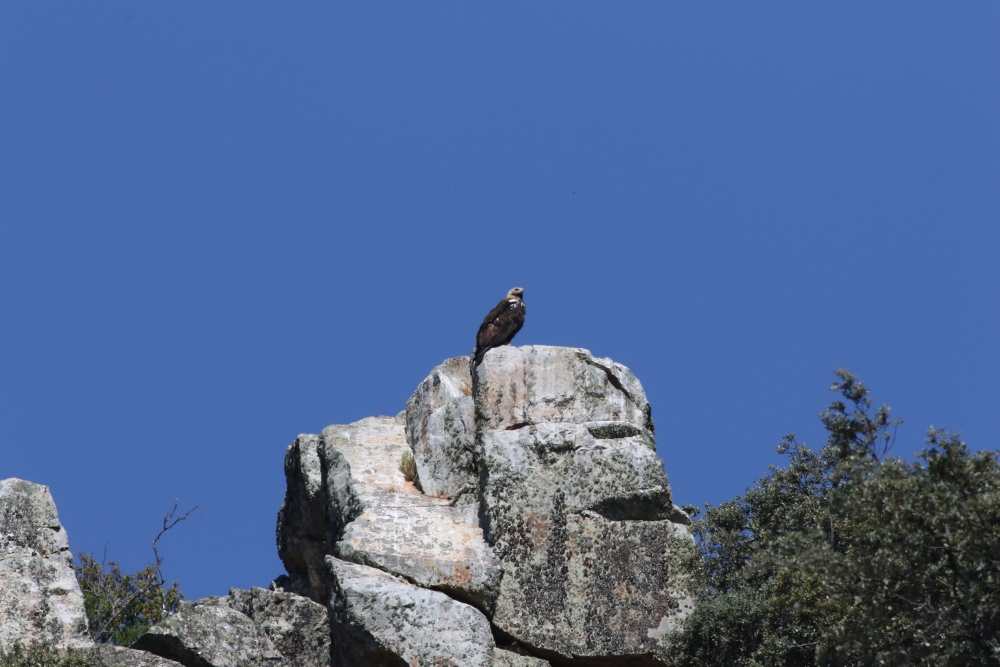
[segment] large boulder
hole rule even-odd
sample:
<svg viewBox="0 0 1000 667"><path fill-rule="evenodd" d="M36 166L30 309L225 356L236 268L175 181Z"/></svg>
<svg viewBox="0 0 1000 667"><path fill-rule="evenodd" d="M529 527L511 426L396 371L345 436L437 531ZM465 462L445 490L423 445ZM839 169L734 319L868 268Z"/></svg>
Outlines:
<svg viewBox="0 0 1000 667"><path fill-rule="evenodd" d="M330 629L326 607L296 594L254 587L249 590L232 588L224 600L228 606L250 618L288 662L295 667L327 667L330 663Z"/></svg>
<svg viewBox="0 0 1000 667"><path fill-rule="evenodd" d="M258 628L252 619L228 606L226 598L210 597L193 602L182 602L177 613L168 616L152 627L131 645L133 649L146 651L177 662L187 667L281 667L286 664L272 642Z"/></svg>
<svg viewBox="0 0 1000 667"><path fill-rule="evenodd" d="M286 471L290 471L285 503L279 515L279 552L289 572L309 581L313 600L326 600L325 586L319 583L321 568L326 568L317 554L330 554L347 561L375 567L424 587L440 590L485 609L490 608L498 586L500 571L481 533L475 506L452 506L446 498L427 496L406 479L399 466L404 452L409 450L403 425L392 417L372 417L347 425L330 426L319 436L301 436L289 449L286 459ZM319 460L321 491L316 495L311 489L312 478L300 471L311 470L311 460ZM295 531L306 530L305 538Z"/></svg>
<svg viewBox="0 0 1000 667"><path fill-rule="evenodd" d="M688 569L696 554L684 513L672 505L668 480L655 450L650 411L640 384L628 369L609 360L595 360L586 350L530 346L524 348L502 347L488 352L474 379L482 510L485 534L505 572L491 621L501 633L542 655L563 660L594 660L604 664L653 664L664 628L672 627L691 610Z"/></svg>
<svg viewBox="0 0 1000 667"><path fill-rule="evenodd" d="M402 579L373 568L328 557L330 599L329 603L332 637L334 667L404 667L422 665L474 667L488 667L492 664L494 643L489 622L480 611L440 593L415 586Z"/></svg>
<svg viewBox="0 0 1000 667"><path fill-rule="evenodd" d="M9 646L17 642L26 645L45 642L60 648L85 648L93 645L89 637L82 593L72 568L73 560L66 532L59 521L56 507L48 487L19 479L12 478L0 481L0 646Z"/></svg>
<svg viewBox="0 0 1000 667"><path fill-rule="evenodd" d="M473 496L477 480L475 469L475 423L471 377L469 371L469 357L457 357L445 361L434 369L418 387L406 404L406 433L408 442L413 449L418 475L423 492L429 495L456 499L462 494Z"/></svg>

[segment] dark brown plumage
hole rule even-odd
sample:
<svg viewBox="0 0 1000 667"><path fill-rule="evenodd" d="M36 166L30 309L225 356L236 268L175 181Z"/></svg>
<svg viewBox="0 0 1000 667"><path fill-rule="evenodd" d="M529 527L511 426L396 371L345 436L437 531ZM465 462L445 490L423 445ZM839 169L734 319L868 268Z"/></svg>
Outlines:
<svg viewBox="0 0 1000 667"><path fill-rule="evenodd" d="M473 369L481 363L487 351L496 347L508 344L523 326L525 317L525 305L522 298L524 290L519 287L514 287L484 319L476 335L476 345L471 365Z"/></svg>

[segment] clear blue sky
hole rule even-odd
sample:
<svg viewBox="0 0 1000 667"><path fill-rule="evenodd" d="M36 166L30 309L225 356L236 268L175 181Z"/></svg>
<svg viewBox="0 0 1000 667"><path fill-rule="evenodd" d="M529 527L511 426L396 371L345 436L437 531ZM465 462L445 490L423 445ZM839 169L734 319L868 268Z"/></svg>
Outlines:
<svg viewBox="0 0 1000 667"><path fill-rule="evenodd" d="M659 443L678 503L722 502L741 492L778 460L775 445L788 430L818 446L834 368L849 366L904 420L896 453L917 451L928 424L962 431L972 446L996 448L1000 425L1000 5L994 2L643 3L31 2L0 4L0 478L15 476L50 485L74 549L102 553L134 570L150 560L148 544L171 501L202 508L164 540L165 572L193 598L266 583L283 571L274 548L274 522L284 491L282 453L297 434L374 415L395 414L434 364L470 351L481 317L515 284L526 288L527 324L515 342L584 347L632 367L652 400Z"/></svg>

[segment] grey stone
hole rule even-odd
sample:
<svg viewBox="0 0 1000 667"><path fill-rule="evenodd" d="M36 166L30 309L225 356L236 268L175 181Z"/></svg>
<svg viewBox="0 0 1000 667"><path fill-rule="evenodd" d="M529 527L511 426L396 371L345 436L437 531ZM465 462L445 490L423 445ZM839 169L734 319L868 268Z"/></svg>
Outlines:
<svg viewBox="0 0 1000 667"><path fill-rule="evenodd" d="M287 490L285 503L278 517L279 553L291 575L288 586L307 580L311 599L326 600L326 591L319 575L325 567L321 557L327 554L397 574L418 585L441 590L488 610L497 591L500 571L479 527L476 505L451 506L446 498L427 496L405 479L399 467L403 451L408 449L404 428L395 418L373 417L352 424L328 426L320 437L302 436L290 447L286 459ZM319 462L321 485L317 493L314 483L315 460Z"/></svg>
<svg viewBox="0 0 1000 667"><path fill-rule="evenodd" d="M95 667L182 667L179 663L148 652L109 644L97 644L93 650Z"/></svg>
<svg viewBox="0 0 1000 667"><path fill-rule="evenodd" d="M403 429L394 419L371 418L346 426L331 426L323 431L326 476L328 480L349 479L349 483L327 484L328 507L331 514L356 503L363 511L345 527L333 553L341 559L378 568L403 577L415 584L442 591L485 609L490 607L499 583L500 570L483 536L475 506L454 507L445 499L424 495L404 478L399 466L403 450L408 448Z"/></svg>
<svg viewBox="0 0 1000 667"><path fill-rule="evenodd" d="M424 589L376 569L328 557L326 563L329 569L330 609L334 667L353 667L363 665L374 667L423 666L487 667L492 664L494 644L488 620L480 611L438 592Z"/></svg>
<svg viewBox="0 0 1000 667"><path fill-rule="evenodd" d="M483 363L476 367L473 378L477 428L481 431L494 429L499 430L544 423L620 422L652 433L653 425L650 406L640 383L628 368L609 359L596 358L586 349L531 345L522 347L502 346L489 351Z"/></svg>
<svg viewBox="0 0 1000 667"><path fill-rule="evenodd" d="M548 667L551 663L540 658L523 655L497 647L494 651L492 667Z"/></svg>
<svg viewBox="0 0 1000 667"><path fill-rule="evenodd" d="M413 450L422 491L428 495L452 498L464 493L474 492L476 483L474 452L475 446L475 419L472 395L472 382L469 370L469 356L448 359L434 369L408 400L405 413L407 441Z"/></svg>
<svg viewBox="0 0 1000 667"><path fill-rule="evenodd" d="M73 560L66 532L59 522L57 511L48 487L19 479L13 478L0 481L0 646L7 646L19 641L24 645L46 642L60 648L85 648L93 645L89 637L82 593L72 568Z"/></svg>
<svg viewBox="0 0 1000 667"><path fill-rule="evenodd" d="M133 649L147 651L190 667L250 667L281 666L285 663L273 644L257 627L249 617L229 607L225 598L212 597L192 602L181 602L179 611L153 626L132 645Z"/></svg>
<svg viewBox="0 0 1000 667"><path fill-rule="evenodd" d="M285 454L284 469L286 480L286 497L278 515L277 528L278 554L290 576L285 586L305 594L318 603L325 603L325 575L322 565L323 558L330 550L327 540L327 529L324 486L320 457L321 439L319 435L301 434L289 447Z"/></svg>
<svg viewBox="0 0 1000 667"><path fill-rule="evenodd" d="M606 664L654 664L662 635L691 611L690 570L696 557L695 546L684 524L689 518L672 505L668 481L658 456L642 388L628 369L609 360L593 360L585 350L533 347L493 349L477 369L478 466L482 472L481 497L485 535L505 570L491 621L501 633L547 658L578 659ZM616 383L606 378L605 370L617 377Z"/></svg>
<svg viewBox="0 0 1000 667"><path fill-rule="evenodd" d="M297 667L327 667L330 663L330 629L326 607L304 597L291 593L273 591L253 586L249 591L233 588L225 599L228 606L252 619L257 626L286 660L288 664Z"/></svg>

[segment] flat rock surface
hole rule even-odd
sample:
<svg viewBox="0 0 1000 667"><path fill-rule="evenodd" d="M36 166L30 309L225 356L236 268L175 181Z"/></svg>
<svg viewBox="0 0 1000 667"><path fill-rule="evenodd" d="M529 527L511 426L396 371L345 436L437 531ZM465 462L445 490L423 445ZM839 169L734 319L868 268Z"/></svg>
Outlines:
<svg viewBox="0 0 1000 667"><path fill-rule="evenodd" d="M448 359L434 369L406 403L406 431L407 439L414 452L421 488L425 494L449 498L474 490L477 481L474 466L475 434L475 418L468 356Z"/></svg>
<svg viewBox="0 0 1000 667"><path fill-rule="evenodd" d="M55 505L48 487L19 479L13 478L0 481L0 646L8 646L19 640L24 645L44 641L63 648L85 648L93 645L89 638L82 594L72 568L73 560L66 533L59 521Z"/></svg>
<svg viewBox="0 0 1000 667"><path fill-rule="evenodd" d="M329 603L331 623L334 667L428 666L487 667L493 663L494 644L489 622L480 611L438 592L420 588L379 570L329 557L325 561L329 569L331 598Z"/></svg>
<svg viewBox="0 0 1000 667"><path fill-rule="evenodd" d="M304 597L291 593L273 591L253 586L250 590L232 589L224 600L228 606L252 619L257 626L286 660L287 664L297 667L327 667L330 663L330 629L326 607Z"/></svg>
<svg viewBox="0 0 1000 667"><path fill-rule="evenodd" d="M576 423L600 421L622 422L650 432L653 428L650 407L640 383L628 368L609 359L596 358L586 349L533 345L517 347L507 345L490 350L473 375L477 429L481 430L516 428L523 425L546 423Z"/></svg>
<svg viewBox="0 0 1000 667"><path fill-rule="evenodd" d="M342 480L349 476L349 484L327 482L328 508L358 505L361 509L359 515L347 524L334 549L335 555L344 560L374 567L399 575L421 586L440 590L487 609L496 593L500 571L484 539L474 507L452 507L446 499L426 496L405 480L399 466L403 451L408 448L403 427L394 418L366 418L351 425L329 427L323 431L324 468L328 480Z"/></svg>
<svg viewBox="0 0 1000 667"><path fill-rule="evenodd" d="M212 597L193 602L182 602L179 611L152 627L133 644L132 648L149 652L190 667L277 667L285 664L280 653L249 617L229 607L224 598Z"/></svg>

